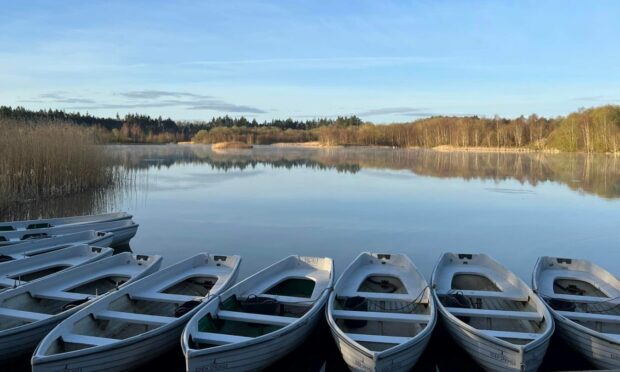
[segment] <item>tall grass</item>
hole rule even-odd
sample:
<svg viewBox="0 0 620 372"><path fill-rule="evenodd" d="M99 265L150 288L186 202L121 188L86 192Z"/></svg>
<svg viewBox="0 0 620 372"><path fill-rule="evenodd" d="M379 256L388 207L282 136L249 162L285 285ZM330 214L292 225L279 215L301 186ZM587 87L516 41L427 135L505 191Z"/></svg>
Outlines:
<svg viewBox="0 0 620 372"><path fill-rule="evenodd" d="M112 185L120 175L113 160L103 147L97 145L94 130L64 123L27 123L20 121L0 119L0 192L0 210L15 204L36 200L40 200L69 195Z"/></svg>

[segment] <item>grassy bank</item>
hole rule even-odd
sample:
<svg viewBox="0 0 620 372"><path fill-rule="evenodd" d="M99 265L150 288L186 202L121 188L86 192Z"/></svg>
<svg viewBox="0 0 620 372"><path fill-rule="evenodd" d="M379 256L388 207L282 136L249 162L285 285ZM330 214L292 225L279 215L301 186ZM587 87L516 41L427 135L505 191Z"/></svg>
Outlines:
<svg viewBox="0 0 620 372"><path fill-rule="evenodd" d="M2 134L0 138L0 209L19 203L68 195L112 185L118 176L113 166L113 161L103 147L96 146L94 129L61 123L27 123L11 120L0 120L0 130Z"/></svg>

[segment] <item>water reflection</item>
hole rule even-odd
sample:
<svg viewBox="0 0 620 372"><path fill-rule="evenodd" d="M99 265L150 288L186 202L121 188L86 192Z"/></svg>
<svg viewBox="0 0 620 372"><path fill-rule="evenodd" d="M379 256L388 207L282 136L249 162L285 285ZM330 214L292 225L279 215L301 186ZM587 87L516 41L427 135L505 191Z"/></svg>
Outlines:
<svg viewBox="0 0 620 372"><path fill-rule="evenodd" d="M513 180L535 186L543 182L553 182L568 186L571 190L608 199L620 198L620 157L600 154L491 153L445 152L421 149L356 148L286 148L266 146L257 146L251 150L236 150L214 151L209 146L197 145L119 145L108 146L108 150L115 155L126 174L123 184L92 192L44 201L34 201L0 211L0 218L4 220L101 213L115 209L154 187L149 181L149 170L157 170L183 164L204 164L223 174L216 176L197 173L182 187L189 188L193 185L203 185L205 180L200 177L223 180L227 177L249 177L260 166L276 169L308 168L314 170L331 170L342 173L354 174L364 170L408 170L414 175L438 178L452 178L500 181ZM494 192L521 193L529 191L500 188L488 189ZM377 177L403 177L404 175L378 171Z"/></svg>
<svg viewBox="0 0 620 372"><path fill-rule="evenodd" d="M620 197L620 157L601 154L494 153L448 152L420 149L352 148L317 149L313 148L282 148L266 146L258 146L251 150L240 150L212 151L209 146L194 145L190 146L115 146L110 149L119 156L123 165L129 169L141 169L169 167L175 164L194 163L206 163L216 170L228 171L253 169L260 165L276 168L296 168L303 167L318 170L334 170L347 173L356 173L363 169L409 170L416 175L440 178L459 178L467 180L475 179L501 181L512 179L535 186L542 182L555 182L563 184L576 191L611 199Z"/></svg>

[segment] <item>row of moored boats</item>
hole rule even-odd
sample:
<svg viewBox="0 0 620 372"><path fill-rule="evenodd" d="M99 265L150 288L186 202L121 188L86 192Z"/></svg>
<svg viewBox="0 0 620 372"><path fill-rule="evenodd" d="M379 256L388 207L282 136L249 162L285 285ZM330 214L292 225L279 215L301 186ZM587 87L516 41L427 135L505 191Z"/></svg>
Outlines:
<svg viewBox="0 0 620 372"><path fill-rule="evenodd" d="M429 285L407 255L362 253L347 267L334 286L334 267L331 258L290 256L235 284L241 256L202 253L160 270L161 256L114 253L112 247L129 242L139 227L126 212L105 215L0 223L0 361L31 353L33 371L96 371L125 370L138 367L165 350L179 346L179 339L189 371L226 370L261 370L300 346L325 315L338 349L350 369L359 371L410 370L426 349L439 314L453 339L486 370L534 371L540 367L555 326L566 341L599 368L620 368L620 282L612 274L585 260L541 257L535 266L531 288L492 258L483 254L443 254L435 268Z"/></svg>

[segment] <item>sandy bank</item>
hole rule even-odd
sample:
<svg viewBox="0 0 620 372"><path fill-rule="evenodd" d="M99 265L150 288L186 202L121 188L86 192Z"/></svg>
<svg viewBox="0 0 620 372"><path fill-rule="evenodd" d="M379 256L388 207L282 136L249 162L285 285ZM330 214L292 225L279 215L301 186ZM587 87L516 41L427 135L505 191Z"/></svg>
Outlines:
<svg viewBox="0 0 620 372"><path fill-rule="evenodd" d="M316 148L332 148L341 147L343 146L335 145L324 145L317 141L313 141L309 142L301 142L293 143L285 142L275 143L270 146L279 147L295 147Z"/></svg>
<svg viewBox="0 0 620 372"><path fill-rule="evenodd" d="M211 146L213 150L234 149L252 149L253 147L252 145L240 142L219 142L221 143L216 143Z"/></svg>
<svg viewBox="0 0 620 372"><path fill-rule="evenodd" d="M440 145L432 148L433 150L443 152L492 152L515 153L542 152L547 153L559 153L560 151L556 149L549 149L539 150L528 148L494 147L472 147L474 146L466 147L468 146L463 147L447 145Z"/></svg>

